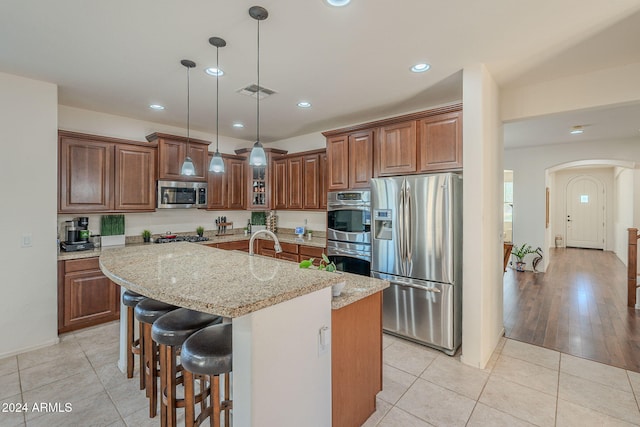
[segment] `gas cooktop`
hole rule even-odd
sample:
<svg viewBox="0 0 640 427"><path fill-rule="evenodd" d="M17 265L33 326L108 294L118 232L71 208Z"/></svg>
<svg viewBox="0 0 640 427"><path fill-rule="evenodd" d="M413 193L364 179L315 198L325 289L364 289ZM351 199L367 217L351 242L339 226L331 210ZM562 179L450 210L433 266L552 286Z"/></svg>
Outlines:
<svg viewBox="0 0 640 427"><path fill-rule="evenodd" d="M208 241L209 239L208 237L204 237L188 235L183 236L167 237L160 237L155 240L155 243L161 243L182 242L199 242Z"/></svg>

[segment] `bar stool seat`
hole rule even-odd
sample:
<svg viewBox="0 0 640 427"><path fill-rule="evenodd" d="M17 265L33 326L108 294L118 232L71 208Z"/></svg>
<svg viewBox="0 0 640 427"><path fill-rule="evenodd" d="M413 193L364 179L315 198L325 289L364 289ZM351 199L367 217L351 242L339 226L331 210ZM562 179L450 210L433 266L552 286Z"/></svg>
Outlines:
<svg viewBox="0 0 640 427"><path fill-rule="evenodd" d="M141 364L141 376L144 372L145 378L145 385L146 395L149 399L149 415L152 419L157 413L157 379L158 375L157 368L158 361L157 352L157 347L151 336L151 329L154 322L163 315L178 308L177 306L161 302L147 297L146 299L138 303L134 309L135 317L140 323L141 330L141 343L144 347L144 360Z"/></svg>
<svg viewBox="0 0 640 427"><path fill-rule="evenodd" d="M178 377L177 373L183 369L176 362L178 349L189 336L201 329L212 324L218 324L222 322L222 317L183 308L179 308L163 315L154 322L151 331L152 338L159 345L161 389L161 426L168 426L172 427L176 425L176 408L184 406L184 400L176 397L176 385L182 382L182 377ZM198 399L203 399L200 395Z"/></svg>
<svg viewBox="0 0 640 427"><path fill-rule="evenodd" d="M225 427L230 425L230 411L232 407L229 392L229 375L232 371L232 324L226 323L207 327L191 335L183 344L181 354L185 387L185 425L189 427L198 426L208 417L212 417L214 427L220 425L220 412L225 411ZM210 376L209 385L210 405L202 410L196 420L195 415L194 386L193 374ZM224 400L220 403L219 376L225 374L225 391Z"/></svg>
<svg viewBox="0 0 640 427"><path fill-rule="evenodd" d="M134 331L135 327L134 316L134 309L137 304L146 298L145 296L126 289L122 296L122 302L127 308L127 323L126 327L127 345L127 378L132 378L134 369L134 355L138 355L140 360L141 361L143 360L143 355L142 347L140 344L141 333L136 340ZM145 389L144 376L141 368L140 379L140 390ZM140 364L142 367L142 362Z"/></svg>

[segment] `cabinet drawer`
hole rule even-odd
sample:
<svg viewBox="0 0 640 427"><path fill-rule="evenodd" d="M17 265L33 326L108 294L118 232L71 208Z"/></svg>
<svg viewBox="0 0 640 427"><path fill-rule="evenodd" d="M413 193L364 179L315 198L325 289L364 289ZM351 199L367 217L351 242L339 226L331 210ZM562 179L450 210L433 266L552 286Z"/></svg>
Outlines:
<svg viewBox="0 0 640 427"><path fill-rule="evenodd" d="M99 257L92 257L83 259L69 260L65 261L65 272L69 273L86 270L100 270L99 265Z"/></svg>
<svg viewBox="0 0 640 427"><path fill-rule="evenodd" d="M289 243L281 243L281 247L283 252L294 254L298 254L298 245ZM259 240L259 249L274 250L274 242L270 240Z"/></svg>
<svg viewBox="0 0 640 427"><path fill-rule="evenodd" d="M295 262L299 262L298 255L294 253L284 252L283 252L281 253L276 254L276 258L290 261Z"/></svg>
<svg viewBox="0 0 640 427"><path fill-rule="evenodd" d="M320 247L316 247L300 245L299 250L300 255L302 255L306 258L310 257L317 258L321 258L322 255L325 251L325 249Z"/></svg>

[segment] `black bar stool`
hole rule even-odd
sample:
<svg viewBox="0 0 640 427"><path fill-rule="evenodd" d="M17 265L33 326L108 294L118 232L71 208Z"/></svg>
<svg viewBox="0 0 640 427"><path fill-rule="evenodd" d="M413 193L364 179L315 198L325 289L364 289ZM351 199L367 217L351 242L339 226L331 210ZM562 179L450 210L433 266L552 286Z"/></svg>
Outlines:
<svg viewBox="0 0 640 427"><path fill-rule="evenodd" d="M127 378L132 378L134 369L134 355L139 355L140 375L140 388L141 390L145 388L144 376L142 368L143 352L143 347L140 342L142 335L142 329L141 324L139 330L139 337L135 339L135 332L134 309L137 304L147 297L129 290L126 290L123 294L122 299L123 303L127 308L127 323L126 327L127 353Z"/></svg>
<svg viewBox="0 0 640 427"><path fill-rule="evenodd" d="M165 314L178 308L176 306L158 301L150 298L147 298L137 304L134 310L136 319L140 322L142 329L141 342L144 347L144 358L141 363L140 374L145 376L145 385L146 395L149 399L149 415L152 419L157 413L157 379L158 375L157 366L158 362L157 351L157 347L151 336L151 332L152 324L160 317Z"/></svg>
<svg viewBox="0 0 640 427"><path fill-rule="evenodd" d="M176 408L185 406L184 400L176 397L176 385L182 382L183 378L176 375L183 369L176 362L178 350L189 336L201 329L212 324L218 324L222 322L222 317L204 313L184 308L179 308L161 316L154 322L151 331L152 338L158 345L160 362L161 404L161 427L176 427ZM204 398L198 395L198 401Z"/></svg>
<svg viewBox="0 0 640 427"><path fill-rule="evenodd" d="M220 427L220 412L225 411L225 426L230 427L230 411L233 407L230 397L230 374L232 370L232 324L226 323L207 327L193 334L184 342L181 352L181 360L183 367L185 394L185 426L190 427L199 426L207 417L211 417L213 426ZM196 419L195 415L194 374L209 376L209 385L210 405L203 409ZM220 402L219 378L221 374L225 374L225 389L224 400Z"/></svg>

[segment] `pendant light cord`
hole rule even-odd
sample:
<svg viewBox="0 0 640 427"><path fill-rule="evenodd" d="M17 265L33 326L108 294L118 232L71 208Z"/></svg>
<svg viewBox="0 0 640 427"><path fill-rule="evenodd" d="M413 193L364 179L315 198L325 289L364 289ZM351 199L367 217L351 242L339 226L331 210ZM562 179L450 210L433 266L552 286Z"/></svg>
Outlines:
<svg viewBox="0 0 640 427"><path fill-rule="evenodd" d="M188 127L187 128L187 150L190 138L190 68L191 67L187 66L187 89L188 87L187 94L187 123Z"/></svg>
<svg viewBox="0 0 640 427"><path fill-rule="evenodd" d="M258 18L257 23L258 23L257 30L258 28L257 35L257 84L258 86L256 94L257 98L257 135L256 140L259 144L260 128L260 70L260 21Z"/></svg>
<svg viewBox="0 0 640 427"><path fill-rule="evenodd" d="M219 133L219 77L220 73L219 64L219 47L216 47L216 66L217 70L216 75L216 153L218 153Z"/></svg>

